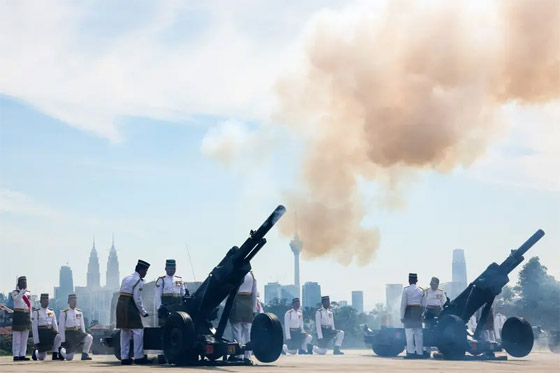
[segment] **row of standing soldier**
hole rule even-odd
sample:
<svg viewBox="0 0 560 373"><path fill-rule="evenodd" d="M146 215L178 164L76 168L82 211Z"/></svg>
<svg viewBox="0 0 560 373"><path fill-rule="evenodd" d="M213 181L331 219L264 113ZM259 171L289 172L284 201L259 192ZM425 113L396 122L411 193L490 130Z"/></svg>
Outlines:
<svg viewBox="0 0 560 373"><path fill-rule="evenodd" d="M11 295L14 302L14 311L12 329L13 333L12 348L14 361L30 361L26 356L29 333L32 329L35 348L32 355L34 360L45 360L48 351L53 351L52 360L72 360L76 351L82 350L81 360L91 360L89 353L93 340L92 336L86 333L83 312L77 307L77 298L75 294L70 294L68 298L68 307L60 312L58 323L54 311L48 307L49 303L49 294L43 293L40 297L40 308L31 308L31 293L27 287L27 280L25 276L20 276L16 288Z"/></svg>

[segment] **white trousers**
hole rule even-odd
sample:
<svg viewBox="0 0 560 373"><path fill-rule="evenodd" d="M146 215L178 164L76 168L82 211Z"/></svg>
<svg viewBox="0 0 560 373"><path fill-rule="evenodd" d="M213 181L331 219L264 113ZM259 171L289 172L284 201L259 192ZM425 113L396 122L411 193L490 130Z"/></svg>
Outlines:
<svg viewBox="0 0 560 373"><path fill-rule="evenodd" d="M312 336L308 334L304 339L303 337L301 344L300 349L307 351L307 346L312 340ZM295 355L297 352L297 350L289 350L287 344L285 344L284 343L283 348L284 353L289 354Z"/></svg>
<svg viewBox="0 0 560 373"><path fill-rule="evenodd" d="M13 331L13 338L12 345L13 357L23 357L26 355L27 347L27 342L29 335L29 331Z"/></svg>
<svg viewBox="0 0 560 373"><path fill-rule="evenodd" d="M129 359L130 343L130 334L132 333L133 337L134 347L134 359L140 359L144 357L143 340L144 329L121 329L120 339L121 353L121 360Z"/></svg>
<svg viewBox="0 0 560 373"><path fill-rule="evenodd" d="M335 336L335 347L341 347L344 337L344 332L345 331L339 330ZM314 347L313 345L313 350L315 354L324 355L328 352L328 348L324 347L320 347L315 345Z"/></svg>
<svg viewBox="0 0 560 373"><path fill-rule="evenodd" d="M60 334L57 334L54 339L53 343L53 347L52 351L57 353L61 345L61 339ZM37 352L36 355L39 361L40 360L45 360L45 359L47 356L47 351L43 351L45 352Z"/></svg>
<svg viewBox="0 0 560 373"><path fill-rule="evenodd" d="M89 353L90 350L93 342L93 337L89 334L87 334L82 340L83 346L82 353ZM61 353L62 357L66 360L73 360L74 356L74 352L70 353L68 353L63 349L62 348Z"/></svg>
<svg viewBox="0 0 560 373"><path fill-rule="evenodd" d="M406 350L409 355L415 353L419 355L423 355L423 332L422 328L405 328L406 342Z"/></svg>
<svg viewBox="0 0 560 373"><path fill-rule="evenodd" d="M251 327L252 323L237 322L235 323L231 323L232 333L235 340L241 345L246 345L250 341L250 337ZM251 355L251 351L246 351L244 356L247 360ZM240 354L238 357L242 357Z"/></svg>

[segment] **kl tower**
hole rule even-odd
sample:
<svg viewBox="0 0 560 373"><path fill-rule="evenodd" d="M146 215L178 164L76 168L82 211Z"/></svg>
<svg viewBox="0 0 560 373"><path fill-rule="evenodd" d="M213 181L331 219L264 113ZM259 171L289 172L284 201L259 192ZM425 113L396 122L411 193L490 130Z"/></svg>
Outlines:
<svg viewBox="0 0 560 373"><path fill-rule="evenodd" d="M290 243L290 247L294 255L294 283L298 290L297 290L299 298L301 294L300 280L299 263L299 258L303 245L303 241L300 240L298 234L296 233Z"/></svg>

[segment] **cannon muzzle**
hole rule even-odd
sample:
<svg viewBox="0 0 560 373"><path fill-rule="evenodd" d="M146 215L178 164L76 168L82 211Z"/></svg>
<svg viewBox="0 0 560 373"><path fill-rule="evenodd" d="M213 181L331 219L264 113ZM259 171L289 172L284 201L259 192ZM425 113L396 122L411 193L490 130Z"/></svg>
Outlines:
<svg viewBox="0 0 560 373"><path fill-rule="evenodd" d="M543 237L546 233L541 229L539 229L516 250L512 250L510 255L506 258L502 264L500 264L500 268L504 270L508 274L520 264L524 260L523 255Z"/></svg>

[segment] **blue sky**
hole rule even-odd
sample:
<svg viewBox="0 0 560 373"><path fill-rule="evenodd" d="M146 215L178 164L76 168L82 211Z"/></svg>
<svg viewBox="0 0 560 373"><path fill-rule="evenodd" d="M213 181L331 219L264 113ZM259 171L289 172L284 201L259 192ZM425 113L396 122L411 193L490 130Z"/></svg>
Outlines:
<svg viewBox="0 0 560 373"><path fill-rule="evenodd" d="M135 17L127 17L132 5L121 3L101 9L89 3L67 3L41 9L20 2L2 5L0 23L16 37L0 40L0 88L0 292L12 289L16 275L27 274L32 292L54 291L60 266L68 262L73 267L75 284L85 284L87 262L94 234L103 272L114 232L122 276L131 271L138 257L153 263L153 278L161 272L166 258L177 258L181 275L191 281L185 245L189 245L197 279L201 280L232 245L242 243L250 229L255 229L277 204L286 203L283 192L297 187L306 143L273 119L271 86L290 61L299 59L297 51L312 19L326 8L335 11L350 4L314 2L287 10L275 1L266 7L247 2L227 11L212 2L202 7L144 2L134 6ZM559 102L524 108L512 103L499 110L505 124L499 136L473 165L446 173L419 171L411 174L398 196L403 206L388 209L380 204L383 187L373 181L359 184L366 215L361 225L378 227L381 233L380 247L371 263L338 264L332 257L301 261L302 281L318 281L334 299L351 300L351 290L364 290L366 308L384 300L385 283L404 283L408 272L418 272L422 284L435 274L444 282L450 280L452 248L465 248L469 280L493 261L498 261L540 227L548 234L529 254L539 256L555 277L560 278L560 205ZM289 238L272 231L264 251L253 262L260 289L269 281L291 282L293 277Z"/></svg>

